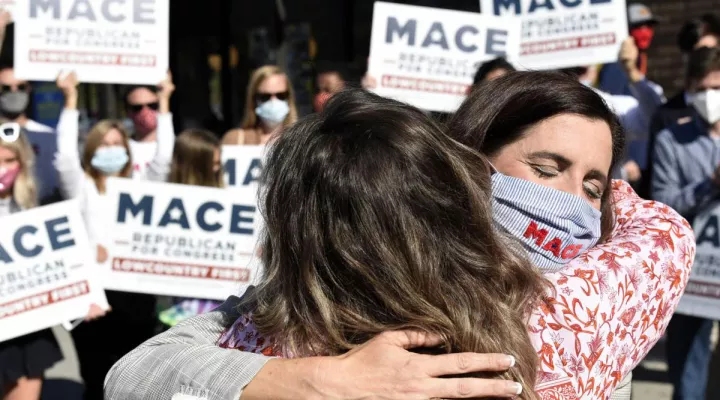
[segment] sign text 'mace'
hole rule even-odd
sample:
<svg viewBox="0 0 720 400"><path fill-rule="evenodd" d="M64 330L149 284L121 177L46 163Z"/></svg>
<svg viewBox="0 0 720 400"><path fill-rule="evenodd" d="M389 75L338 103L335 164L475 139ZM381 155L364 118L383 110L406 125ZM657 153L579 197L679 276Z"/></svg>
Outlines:
<svg viewBox="0 0 720 400"><path fill-rule="evenodd" d="M112 277L107 284L109 289L162 295L214 299L222 299L251 283L259 268L257 261L259 235L262 227L262 219L257 207L257 184L223 188L214 188L113 178L108 180L107 195L112 201L113 222L109 252L111 261L102 266Z"/></svg>
<svg viewBox="0 0 720 400"><path fill-rule="evenodd" d="M477 69L482 62L501 56L515 58L519 52L520 21L510 21L491 15L379 2L375 2L374 9L370 57L368 73L377 79L379 85L375 90L378 94L409 103L422 109L446 112L454 112L467 94Z"/></svg>

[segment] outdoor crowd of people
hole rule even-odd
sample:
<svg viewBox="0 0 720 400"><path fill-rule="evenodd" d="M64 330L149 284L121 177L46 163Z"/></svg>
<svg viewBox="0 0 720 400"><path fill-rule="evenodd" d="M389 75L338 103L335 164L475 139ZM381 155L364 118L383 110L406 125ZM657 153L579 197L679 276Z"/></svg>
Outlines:
<svg viewBox="0 0 720 400"><path fill-rule="evenodd" d="M16 142L0 141L0 218L62 199L78 199L96 262L107 261L109 241L105 216L113 212L105 183L111 177L219 188L225 187L221 156L223 145L267 145L259 201L265 228L260 246L263 271L259 284L220 303L207 299L176 298L171 308L158 312L158 296L106 290L109 308L93 304L84 322L71 331L88 399L170 399L179 394L207 399L359 399L495 398L630 399L631 373L664 334L675 399L704 399L711 354L712 320L674 313L688 281L695 253L692 219L708 207L720 189L720 16L709 15L687 22L678 35L678 45L686 56L685 91L667 101L661 87L645 78L655 19L643 5L629 6L630 37L622 45L616 64L579 66L558 71L519 71L503 57L481 65L469 94L455 114L441 116L372 93L377 79L367 74L357 89L338 70L319 71L313 115L299 116L290 80L277 65L258 67L249 82L243 123L223 136L198 128L175 133L169 101L175 89L171 74L156 86L134 86L123 97L132 130L123 121L102 120L80 137L77 75L62 72L55 82L65 97L57 128L44 127L27 116L32 84L15 78L13 66L0 66L0 114L5 122L18 123L23 133ZM39 399L45 371L63 358L52 331L44 330L0 343L0 389L5 400ZM26 133L54 134L58 153L37 158ZM59 193L43 191L49 184L34 165L48 161L58 176Z"/></svg>

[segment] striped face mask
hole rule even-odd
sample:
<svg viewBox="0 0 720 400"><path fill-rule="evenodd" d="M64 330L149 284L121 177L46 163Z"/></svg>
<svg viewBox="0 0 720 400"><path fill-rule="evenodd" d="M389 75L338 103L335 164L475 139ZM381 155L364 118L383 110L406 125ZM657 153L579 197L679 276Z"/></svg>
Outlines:
<svg viewBox="0 0 720 400"><path fill-rule="evenodd" d="M492 209L494 222L523 243L533 264L546 273L557 271L580 254L594 246L601 236L601 213L582 198L568 193L496 172L492 176Z"/></svg>

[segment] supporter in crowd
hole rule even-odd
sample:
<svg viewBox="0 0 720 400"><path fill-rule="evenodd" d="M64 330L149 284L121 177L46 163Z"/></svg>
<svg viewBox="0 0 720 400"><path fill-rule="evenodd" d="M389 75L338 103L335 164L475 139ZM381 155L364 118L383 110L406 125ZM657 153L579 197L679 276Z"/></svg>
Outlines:
<svg viewBox="0 0 720 400"><path fill-rule="evenodd" d="M687 82L693 82L693 90L687 97L696 112L691 119L671 126L658 134L653 153L653 174L651 180L651 192L653 199L666 203L691 221L699 214L707 210L711 200L716 198L720 184L720 88L720 48L698 48L690 56L687 68ZM667 337L668 372L674 388L673 400L704 399L711 355L710 344L713 321L704 318L675 314L668 328Z"/></svg>
<svg viewBox="0 0 720 400"><path fill-rule="evenodd" d="M474 86L486 81L492 80L500 77L510 72L516 71L513 65L507 61L504 57L499 57L492 60L482 63L475 74L473 84Z"/></svg>
<svg viewBox="0 0 720 400"><path fill-rule="evenodd" d="M64 358L51 329L46 329L0 343L0 398L7 400L24 399L39 400L45 371ZM25 135L20 135L15 142L0 140L0 226L3 226L2 219L8 215L37 206L37 194L34 173L34 153Z"/></svg>
<svg viewBox="0 0 720 400"><path fill-rule="evenodd" d="M55 159L55 167L59 173L61 186L64 196L69 199L78 198L92 248L96 250L97 263L105 263L108 258L108 228L111 224L111 200L105 197L107 177L129 177L162 180L168 175L174 142L174 133L171 125L157 130L155 154L144 173L133 169L134 148L122 123L108 120L100 121L89 132L83 154L79 156L78 143L77 76L72 73L58 77L57 84L65 96L65 106L60 117L57 140L58 153ZM112 291L105 291L112 311L108 315L97 305L91 306L87 322L76 327L72 333L86 390L85 399L101 399L105 375L114 362L137 345L154 335L156 322L156 296ZM161 98L169 98L172 87L171 83L164 81ZM170 115L164 104L160 109L164 116Z"/></svg>
<svg viewBox="0 0 720 400"><path fill-rule="evenodd" d="M689 226L669 208L639 199L627 186L615 185L615 214L624 218L612 233L608 177L612 164L618 160L623 135L617 120L593 91L557 75L537 73L516 73L492 82L473 93L461 110L473 120L484 120L489 125L486 132L475 125L451 122L451 135L461 138L487 135L488 147L494 140L505 144L493 155L501 172L492 176L496 223L518 236L512 221L549 213L539 221L565 220L551 228L576 246L563 257L526 242L532 261L547 271L546 276L562 296L549 300L552 307L540 306L533 313L529 329L540 358L539 367L547 381L541 381L538 390L565 390L584 396L592 394L607 398L659 339L687 281L690 259L686 256L693 247ZM427 397L458 397L456 380L433 390L433 377L457 373L455 368L443 364L450 359L419 357L398 348L423 347L429 340L426 336L409 339L400 333L385 333L340 358L314 357L286 362L251 353L268 349L257 345L267 338L239 335L247 341L237 341L239 330L232 327L232 321L248 322L237 311L238 299L234 298L217 311L187 321L141 346L118 363L108 376L107 396L111 398L140 398L161 388L166 398L184 386L209 389L221 398L235 398L242 394L252 398L306 397L314 391L331 395L339 390L351 398L385 394L392 386L394 398L405 399L417 394L418 386ZM511 153L519 141L538 150L533 159L513 167L511 154L502 155L503 148ZM654 256L659 250L661 258L672 260L673 270L668 274L649 274L637 268L643 264L655 267ZM653 240L641 233L650 231L669 236L675 245L660 249L653 248ZM478 380L465 380L463 397L478 397L486 390ZM477 102L490 93L509 93L496 104L482 106ZM651 292L631 290L627 284L640 275ZM481 356L469 356L464 373L481 369ZM609 348L597 359L597 337L610 337ZM598 310L590 315L578 315L569 301ZM517 127L507 143L499 133L505 124ZM566 358L593 360L580 372ZM553 193L546 205L537 205L538 192ZM597 241L601 232L610 236L607 243L585 251ZM635 331L618 337L609 334L629 326ZM614 248L635 244L622 256L616 256ZM571 326L581 323L588 331L580 334ZM646 317L658 324L632 324ZM554 382L552 376L571 376L567 381ZM217 342L221 345L245 351L208 347ZM283 376L285 385L277 385L273 376ZM585 278L589 272L601 280L594 282ZM482 149L484 139L477 139L473 144ZM600 208L605 210L605 223L601 225ZM405 392L411 380L416 392ZM647 309L635 310L637 303L648 305ZM583 384L591 379L597 384L591 388ZM354 381L352 389L339 383ZM452 126L477 130L461 132ZM407 372L399 365L415 365ZM611 258L613 274L606 273ZM150 377L136 371L154 371ZM557 325L559 330L548 329L548 323ZM611 293L601 287L620 288ZM634 340L638 337L646 338L640 344ZM170 352L175 363L167 362ZM632 351L616 351L626 347Z"/></svg>
<svg viewBox="0 0 720 400"><path fill-rule="evenodd" d="M191 129L183 132L176 139L173 154L173 159L168 179L169 183L219 188L224 187L223 172L221 160L221 142L213 133L203 130ZM160 313L159 317L161 322L168 326L174 326L178 323L190 317L210 311L217 307L221 303L211 300L183 298L175 300L176 304L171 308Z"/></svg>
<svg viewBox="0 0 720 400"><path fill-rule="evenodd" d="M58 177L56 172L52 167L52 155L56 150L53 136L54 130L29 118L26 114L29 110L32 93L31 85L27 81L16 78L12 65L0 65L0 116L9 120L16 122L20 125L31 144L36 154L37 163L35 172L38 188L38 199L43 204L57 201L61 199L58 193Z"/></svg>
<svg viewBox="0 0 720 400"><path fill-rule="evenodd" d="M658 20L653 15L650 9L646 5L635 3L628 5L628 23L632 40L639 50L639 57L635 60L637 69L636 73L641 75L643 81L648 69L648 57L647 53L652 43L654 35L654 27L658 24ZM613 95L626 95L636 97L638 101L642 102L642 93L638 93L634 87L635 80L627 71L621 58L620 63L607 64L601 69L598 84L600 90ZM646 84L655 91L658 96L664 97L663 88L656 83L646 80Z"/></svg>
<svg viewBox="0 0 720 400"><path fill-rule="evenodd" d="M124 98L127 114L132 122L133 129L130 144L133 163L133 172L145 176L147 170L158 151L158 137L174 136L173 116L170 110L170 99L175 89L170 72L166 78L157 87L149 86L134 86L128 89ZM150 171L150 178L155 177L157 173L163 171Z"/></svg>
<svg viewBox="0 0 720 400"><path fill-rule="evenodd" d="M292 86L286 74L277 66L268 65L258 69L253 73L248 87L244 120L240 128L231 130L223 137L222 143L228 145L259 145L268 143L275 132L296 122L298 117Z"/></svg>
<svg viewBox="0 0 720 400"><path fill-rule="evenodd" d="M696 90L698 84L697 77L691 79L690 75L697 76L697 72L689 74L687 62L685 62L685 70L684 89L657 109L652 118L648 134L648 141L647 150L650 155L654 149L656 137L658 133L676 124L682 124L688 122L696 112L690 102L690 97ZM716 47L720 36L720 19L714 14L706 14L700 18L687 21L678 35L678 45L683 53L691 53L694 48L709 47ZM653 167L653 158L648 156L648 164L638 191L641 196L650 198L650 184Z"/></svg>
<svg viewBox="0 0 720 400"><path fill-rule="evenodd" d="M694 49L705 47L717 47L720 36L720 18L714 14L706 14L699 18L690 20L685 23L678 34L677 40L680 51L687 55L693 52ZM684 90L671 98L657 110L651 122L649 133L651 144L648 148L652 149L655 135L661 131L693 115L693 109L688 100L689 94L693 92L697 82L689 81L686 75Z"/></svg>
<svg viewBox="0 0 720 400"><path fill-rule="evenodd" d="M339 63L322 62L318 62L316 68L317 72L316 85L316 93L313 100L313 107L316 112L320 112L329 98L333 95L341 91L346 87L347 75L346 68Z"/></svg>

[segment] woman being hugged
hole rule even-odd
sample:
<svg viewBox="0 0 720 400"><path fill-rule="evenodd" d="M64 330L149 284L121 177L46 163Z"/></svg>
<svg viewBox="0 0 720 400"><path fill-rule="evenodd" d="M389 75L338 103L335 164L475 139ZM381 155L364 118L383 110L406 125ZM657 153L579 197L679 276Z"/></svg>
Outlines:
<svg viewBox="0 0 720 400"><path fill-rule="evenodd" d="M0 399L11 400L21 399L26 400L40 399L44 372L63 358L59 346L51 330L46 329L6 341L0 343ZM34 152L25 135L20 134L15 141L9 142L0 137L0 227L4 216L37 207L37 186L33 175L34 165Z"/></svg>
<svg viewBox="0 0 720 400"><path fill-rule="evenodd" d="M253 73L248 86L244 119L240 128L231 130L224 136L222 143L226 145L264 145L270 141L274 133L296 122L298 118L298 114L291 82L287 76L278 66L268 65L258 69Z"/></svg>

